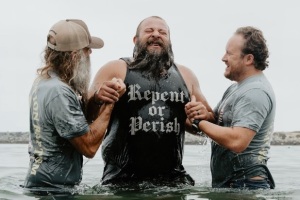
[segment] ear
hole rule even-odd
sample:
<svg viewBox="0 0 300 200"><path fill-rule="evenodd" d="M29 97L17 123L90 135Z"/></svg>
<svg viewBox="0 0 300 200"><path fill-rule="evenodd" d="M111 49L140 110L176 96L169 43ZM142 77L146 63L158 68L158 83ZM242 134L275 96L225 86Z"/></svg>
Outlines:
<svg viewBox="0 0 300 200"><path fill-rule="evenodd" d="M77 60L78 58L78 54L79 56L78 51L74 51L71 53L72 59L73 60Z"/></svg>
<svg viewBox="0 0 300 200"><path fill-rule="evenodd" d="M254 56L251 54L247 54L245 57L246 63L249 65L253 65L254 63Z"/></svg>
<svg viewBox="0 0 300 200"><path fill-rule="evenodd" d="M135 45L138 39L138 37L136 35L133 37L133 41Z"/></svg>

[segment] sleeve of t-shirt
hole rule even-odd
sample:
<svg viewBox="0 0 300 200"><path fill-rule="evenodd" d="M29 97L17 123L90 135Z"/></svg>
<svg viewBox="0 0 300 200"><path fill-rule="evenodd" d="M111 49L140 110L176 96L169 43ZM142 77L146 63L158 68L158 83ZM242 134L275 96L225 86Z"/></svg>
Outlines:
<svg viewBox="0 0 300 200"><path fill-rule="evenodd" d="M59 135L64 138L69 139L82 135L89 131L89 126L82 110L80 103L75 94L71 92L64 88L59 92L57 96L50 101L48 105L48 109L50 117L55 128Z"/></svg>
<svg viewBox="0 0 300 200"><path fill-rule="evenodd" d="M258 132L269 112L271 108L271 102L269 97L266 92L260 89L251 89L246 92L239 98L234 106L233 113L233 115L232 126L239 127L243 127L248 128L256 132Z"/></svg>

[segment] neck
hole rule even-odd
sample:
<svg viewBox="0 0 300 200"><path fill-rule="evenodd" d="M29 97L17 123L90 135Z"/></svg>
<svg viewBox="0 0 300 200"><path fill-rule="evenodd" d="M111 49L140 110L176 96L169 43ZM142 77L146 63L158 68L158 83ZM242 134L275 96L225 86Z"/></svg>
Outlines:
<svg viewBox="0 0 300 200"><path fill-rule="evenodd" d="M239 83L240 83L246 79L253 76L258 75L264 73L260 70L255 69L255 70L252 71L246 74L244 74L246 75L242 77L236 82Z"/></svg>

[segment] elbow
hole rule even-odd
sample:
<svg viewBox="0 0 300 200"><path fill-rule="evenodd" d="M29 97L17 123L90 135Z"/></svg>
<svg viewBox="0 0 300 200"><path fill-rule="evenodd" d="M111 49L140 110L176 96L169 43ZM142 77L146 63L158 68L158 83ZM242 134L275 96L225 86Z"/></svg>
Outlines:
<svg viewBox="0 0 300 200"><path fill-rule="evenodd" d="M234 148L229 150L231 150L231 151L238 154L239 153L243 153L241 152L245 151L239 148Z"/></svg>
<svg viewBox="0 0 300 200"><path fill-rule="evenodd" d="M241 137L237 134L236 133L234 137L234 135L232 136L228 139L227 139L225 143L228 149L235 153L241 153L245 151L248 147L250 143L250 141L245 139L242 137Z"/></svg>
<svg viewBox="0 0 300 200"><path fill-rule="evenodd" d="M84 152L84 154L83 155L87 158L91 159L95 157L93 156L95 156L97 151L95 151L91 149L87 150L89 151Z"/></svg>
<svg viewBox="0 0 300 200"><path fill-rule="evenodd" d="M85 153L84 155L85 157L90 159L94 158L95 154L96 153Z"/></svg>
<svg viewBox="0 0 300 200"><path fill-rule="evenodd" d="M240 144L234 144L232 145L231 145L227 148L230 150L235 153L242 153L247 147L247 146Z"/></svg>

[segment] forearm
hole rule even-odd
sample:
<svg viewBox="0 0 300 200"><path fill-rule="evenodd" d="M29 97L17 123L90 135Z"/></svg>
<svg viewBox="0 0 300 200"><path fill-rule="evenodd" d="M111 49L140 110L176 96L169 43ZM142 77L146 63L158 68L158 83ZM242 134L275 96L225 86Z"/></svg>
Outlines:
<svg viewBox="0 0 300 200"><path fill-rule="evenodd" d="M87 103L87 114L88 112L87 119L88 123L90 124L97 119L97 118L99 114L98 114L102 105L100 102L96 102L93 94L88 100Z"/></svg>
<svg viewBox="0 0 300 200"><path fill-rule="evenodd" d="M218 144L232 151L237 153L241 152L246 149L249 144L251 140L251 138L247 138L247 133L243 133L244 128L228 127L223 127L204 120L199 123L199 129L203 132L210 138Z"/></svg>
<svg viewBox="0 0 300 200"><path fill-rule="evenodd" d="M76 147L76 149L86 157L91 158L93 158L102 142L104 136L108 125L113 107L114 104L103 104L96 119L90 124L90 130L85 134L79 137L74 138L70 140L72 144Z"/></svg>
<svg viewBox="0 0 300 200"><path fill-rule="evenodd" d="M103 111L101 107L101 113L91 125L90 123L90 136L89 147L91 148L92 152L96 152L102 142L103 138L105 134L110 120L111 114L114 104L104 104L103 107Z"/></svg>
<svg viewBox="0 0 300 200"><path fill-rule="evenodd" d="M230 140L228 137L229 136L222 138L227 134L224 132L225 127L222 127L214 124L208 121L204 120L201 120L199 124L199 130L201 130L203 132L210 138L220 145L225 147L227 146L226 143L227 139Z"/></svg>

